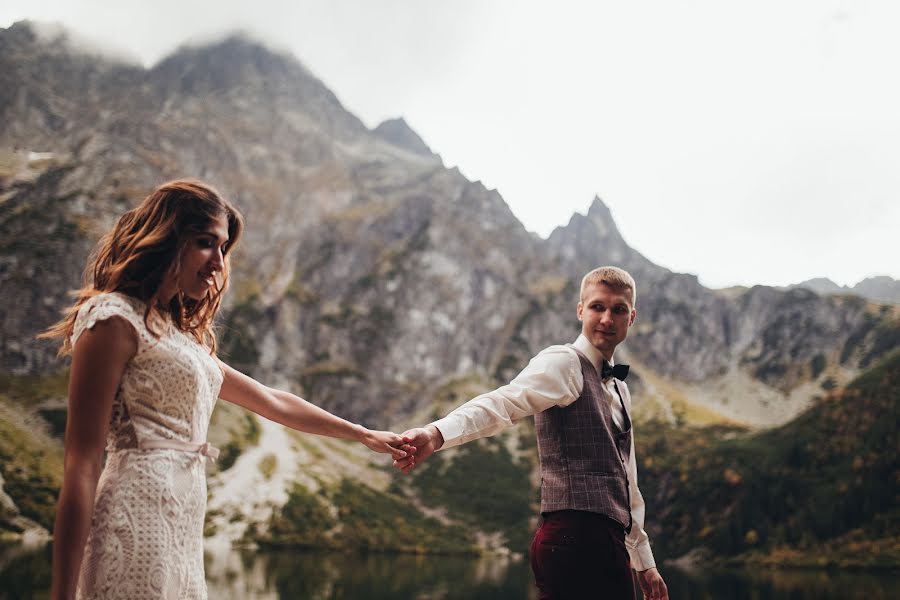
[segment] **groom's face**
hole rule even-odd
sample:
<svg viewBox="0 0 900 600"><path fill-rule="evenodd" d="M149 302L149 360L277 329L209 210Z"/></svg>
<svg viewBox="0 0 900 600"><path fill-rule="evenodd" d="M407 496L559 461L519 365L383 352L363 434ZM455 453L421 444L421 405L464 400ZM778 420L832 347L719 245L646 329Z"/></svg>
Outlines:
<svg viewBox="0 0 900 600"><path fill-rule="evenodd" d="M611 358L616 346L626 339L628 331L637 314L631 303L631 292L626 289L614 289L603 283L595 283L587 286L577 308L578 317L582 324L582 333L607 359Z"/></svg>

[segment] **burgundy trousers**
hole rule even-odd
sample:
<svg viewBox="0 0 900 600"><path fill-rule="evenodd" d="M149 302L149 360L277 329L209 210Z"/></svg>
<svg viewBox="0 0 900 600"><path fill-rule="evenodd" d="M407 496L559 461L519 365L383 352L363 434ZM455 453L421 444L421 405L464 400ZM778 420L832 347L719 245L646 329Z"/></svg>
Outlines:
<svg viewBox="0 0 900 600"><path fill-rule="evenodd" d="M635 592L629 557L624 542L625 533L622 525L603 515L582 511L564 510L544 514L542 523L535 535L531 545L530 559L540 600L634 600Z"/></svg>

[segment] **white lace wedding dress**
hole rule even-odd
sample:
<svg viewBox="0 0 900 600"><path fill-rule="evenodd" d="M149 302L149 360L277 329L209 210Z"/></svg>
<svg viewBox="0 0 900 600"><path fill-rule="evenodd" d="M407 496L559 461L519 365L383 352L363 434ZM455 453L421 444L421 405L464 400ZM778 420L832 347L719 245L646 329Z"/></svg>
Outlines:
<svg viewBox="0 0 900 600"><path fill-rule="evenodd" d="M205 443L210 417L222 383L222 372L206 348L168 323L160 323L161 338L154 337L144 325L144 303L121 293L97 295L82 306L75 323L72 341L97 322L117 315L133 325L139 336L138 354L128 363L115 398L109 426L106 463L99 480L91 526L79 579L77 598L81 600L112 600L207 599L203 560L203 529L207 495L204 463L207 455L215 458L217 451Z"/></svg>

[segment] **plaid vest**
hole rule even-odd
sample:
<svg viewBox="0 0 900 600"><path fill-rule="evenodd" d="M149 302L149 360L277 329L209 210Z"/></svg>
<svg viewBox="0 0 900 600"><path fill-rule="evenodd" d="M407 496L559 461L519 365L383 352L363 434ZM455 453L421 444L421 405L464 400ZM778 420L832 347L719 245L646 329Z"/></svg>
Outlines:
<svg viewBox="0 0 900 600"><path fill-rule="evenodd" d="M611 410L598 373L590 361L580 352L575 350L580 360L584 383L582 392L578 399L566 407L556 406L534 415L541 469L541 513L568 509L600 513L620 523L628 533L631 529L630 494L626 464L630 455L632 431L631 421L622 398L628 391L624 383L614 380L623 411L624 429L620 429L613 421Z"/></svg>

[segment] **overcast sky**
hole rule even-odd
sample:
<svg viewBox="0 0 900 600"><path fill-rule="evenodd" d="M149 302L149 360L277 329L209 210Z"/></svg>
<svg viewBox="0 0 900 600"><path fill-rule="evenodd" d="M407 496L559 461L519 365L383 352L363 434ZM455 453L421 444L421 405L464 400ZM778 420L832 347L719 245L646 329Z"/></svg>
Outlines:
<svg viewBox="0 0 900 600"><path fill-rule="evenodd" d="M878 273L900 277L900 2L892 0L694 0L543 2L468 0L257 0L253 2L170 0L4 0L0 8L0 28L23 18L63 23L81 34L128 52L150 65L185 41L200 41L240 28L295 54L335 92L345 106L372 127L385 119L402 115L445 162L500 193L527 228L544 236L578 212L585 212L596 194L606 202L626 240L651 260L676 271L694 273L709 287L759 283L782 285L822 275L848 285Z"/></svg>

